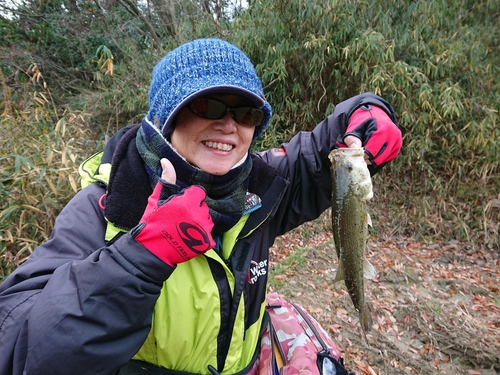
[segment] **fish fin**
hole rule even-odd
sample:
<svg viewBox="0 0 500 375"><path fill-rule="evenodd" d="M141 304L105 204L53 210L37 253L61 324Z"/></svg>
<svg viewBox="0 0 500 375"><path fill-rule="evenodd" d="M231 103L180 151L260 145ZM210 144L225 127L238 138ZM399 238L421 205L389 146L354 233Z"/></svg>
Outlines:
<svg viewBox="0 0 500 375"><path fill-rule="evenodd" d="M342 261L339 257L339 260L336 277L335 276L334 283L339 281L344 280L344 271Z"/></svg>
<svg viewBox="0 0 500 375"><path fill-rule="evenodd" d="M372 264L365 258L364 261L363 273L365 278L370 280L374 278L376 275L377 274L376 270Z"/></svg>
<svg viewBox="0 0 500 375"><path fill-rule="evenodd" d="M369 213L367 211L367 224L371 227L373 228L373 225L371 217Z"/></svg>

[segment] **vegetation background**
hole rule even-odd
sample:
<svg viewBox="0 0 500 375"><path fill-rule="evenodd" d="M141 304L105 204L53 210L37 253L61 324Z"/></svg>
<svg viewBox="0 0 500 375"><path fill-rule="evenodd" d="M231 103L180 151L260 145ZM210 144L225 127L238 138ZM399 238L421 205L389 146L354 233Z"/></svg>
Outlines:
<svg viewBox="0 0 500 375"><path fill-rule="evenodd" d="M403 250L408 259L420 259L442 247L432 245L432 241L446 241L446 250L471 265L465 272L459 261L453 264L463 281L471 271L481 269L481 277L493 277L500 250L500 143L499 111L500 95L500 2L496 0L246 0L13 0L0 2L0 255L0 282L50 235L55 217L79 188L78 166L83 160L102 148L108 137L124 125L141 120L147 110L150 76L153 66L173 47L198 37L219 37L240 46L255 64L275 114L269 129L254 149L276 147L298 131L309 130L334 110L336 103L367 90L381 95L394 105L405 140L401 155L374 178L375 196L371 203L374 238L386 239L384 251L378 253L385 271L403 275L402 267L390 268L390 263ZM311 223L279 241L275 258L290 254L289 262L304 258L300 249L291 255L289 246L311 239ZM498 289L492 286L488 290L488 308L498 312ZM312 223L321 239L329 229L327 223ZM476 263L477 255L491 263L488 273ZM492 330L500 326L498 313L487 321ZM484 362L484 355L475 361L499 367L498 357ZM434 255L416 273L433 269ZM441 318L434 306L444 306L440 299L426 311ZM305 275L299 285L310 285L315 275ZM472 344L461 351L467 356L479 345ZM334 289L323 288L329 299L338 294ZM328 242L310 251L311 255L321 253ZM390 318L404 330L408 321ZM449 348L450 336L443 338L443 347ZM374 344L375 349L387 354L386 348ZM418 304L422 310L427 302L423 297ZM463 328L455 336L462 343ZM408 361L408 353L401 354L400 361ZM400 294L403 287L399 284L393 289ZM378 342L388 335L382 330ZM412 368L424 368L417 361ZM391 241L401 245L388 247ZM407 292L414 299L413 288Z"/></svg>
<svg viewBox="0 0 500 375"><path fill-rule="evenodd" d="M256 148L277 146L299 130L309 130L333 110L337 103L360 92L371 91L383 96L394 105L404 137L404 147L400 157L375 178L374 218L385 224L377 229L386 233L410 235L416 238L448 238L463 239L498 251L500 207L500 131L499 127L500 79L500 3L495 0L438 0L422 1L376 0L372 1L342 0L320 1L252 0L245 3L240 0L150 0L14 0L0 3L0 110L1 115L0 164L0 280L50 234L54 218L79 187L77 167L87 157L102 147L108 136L126 124L139 121L146 112L151 69L166 52L183 42L200 37L219 37L238 45L250 56L263 80L267 97L273 106L275 115L269 129Z"/></svg>

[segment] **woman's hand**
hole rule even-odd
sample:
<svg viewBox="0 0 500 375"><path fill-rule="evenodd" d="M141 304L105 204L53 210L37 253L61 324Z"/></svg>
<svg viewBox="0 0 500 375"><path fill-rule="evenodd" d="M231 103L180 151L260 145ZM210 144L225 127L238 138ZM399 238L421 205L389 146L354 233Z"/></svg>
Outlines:
<svg viewBox="0 0 500 375"><path fill-rule="evenodd" d="M171 185L176 183L176 172L171 162L166 159L161 159L162 175L148 201L146 209L139 224L131 230L131 234L134 239L166 263L173 266L202 254L214 247L215 243L211 234L214 224L210 215L208 206L205 201L206 193L202 186L190 186L171 196Z"/></svg>
<svg viewBox="0 0 500 375"><path fill-rule="evenodd" d="M364 147L365 151L365 159L369 165L380 166L393 160L399 153L402 146L402 135L400 130L385 111L376 106L368 105L364 105L353 112L349 119L349 122L342 142L338 142L338 147L348 147L352 148L359 147Z"/></svg>
<svg viewBox="0 0 500 375"><path fill-rule="evenodd" d="M355 136L351 135L349 135L344 138L344 142L347 147L350 148L360 148L362 147L362 143L360 139ZM365 152L364 157L365 162L369 165L371 165L371 163L369 159L369 157Z"/></svg>
<svg viewBox="0 0 500 375"><path fill-rule="evenodd" d="M168 159L164 158L163 157L160 161L162 168L162 172L161 179L171 184L175 184L176 182L176 174L175 169L173 165Z"/></svg>

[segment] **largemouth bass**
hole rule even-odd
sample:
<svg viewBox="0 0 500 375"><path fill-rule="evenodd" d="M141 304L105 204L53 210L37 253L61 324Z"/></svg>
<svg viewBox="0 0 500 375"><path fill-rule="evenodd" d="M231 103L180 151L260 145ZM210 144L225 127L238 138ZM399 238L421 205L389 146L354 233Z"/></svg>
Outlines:
<svg viewBox="0 0 500 375"><path fill-rule="evenodd" d="M335 245L339 263L335 282L344 280L346 286L353 304L359 315L360 323L366 340L366 332L370 330L372 325L371 310L369 303L365 300L365 278L371 279L376 275L375 270L365 257L365 251L367 242L369 217L367 210L367 202L373 195L371 177L366 163L364 159L364 148L343 148L334 150L330 153L332 184L332 223Z"/></svg>

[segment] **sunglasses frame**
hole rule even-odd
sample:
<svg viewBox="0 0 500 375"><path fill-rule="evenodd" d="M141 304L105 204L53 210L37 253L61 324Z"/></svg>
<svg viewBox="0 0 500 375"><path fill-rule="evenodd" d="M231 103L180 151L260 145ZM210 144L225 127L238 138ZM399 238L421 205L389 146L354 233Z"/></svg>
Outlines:
<svg viewBox="0 0 500 375"><path fill-rule="evenodd" d="M242 106L232 107L221 101L210 97L199 97L201 98L196 98L189 102L186 106L192 113L199 117L206 119L216 120L224 118L228 112L232 115L231 116L237 123L245 126L249 126L256 127L262 125L265 118L265 112L259 108L250 106ZM207 100L207 108L211 106L209 104L214 102L218 103L225 108L220 114L221 115L211 117L207 116L207 113L201 113L195 110L195 103L199 100ZM241 116L245 116L248 112L249 109L253 112L259 113L262 117L258 123L254 124L250 124L241 122ZM242 109L247 111L240 115Z"/></svg>

